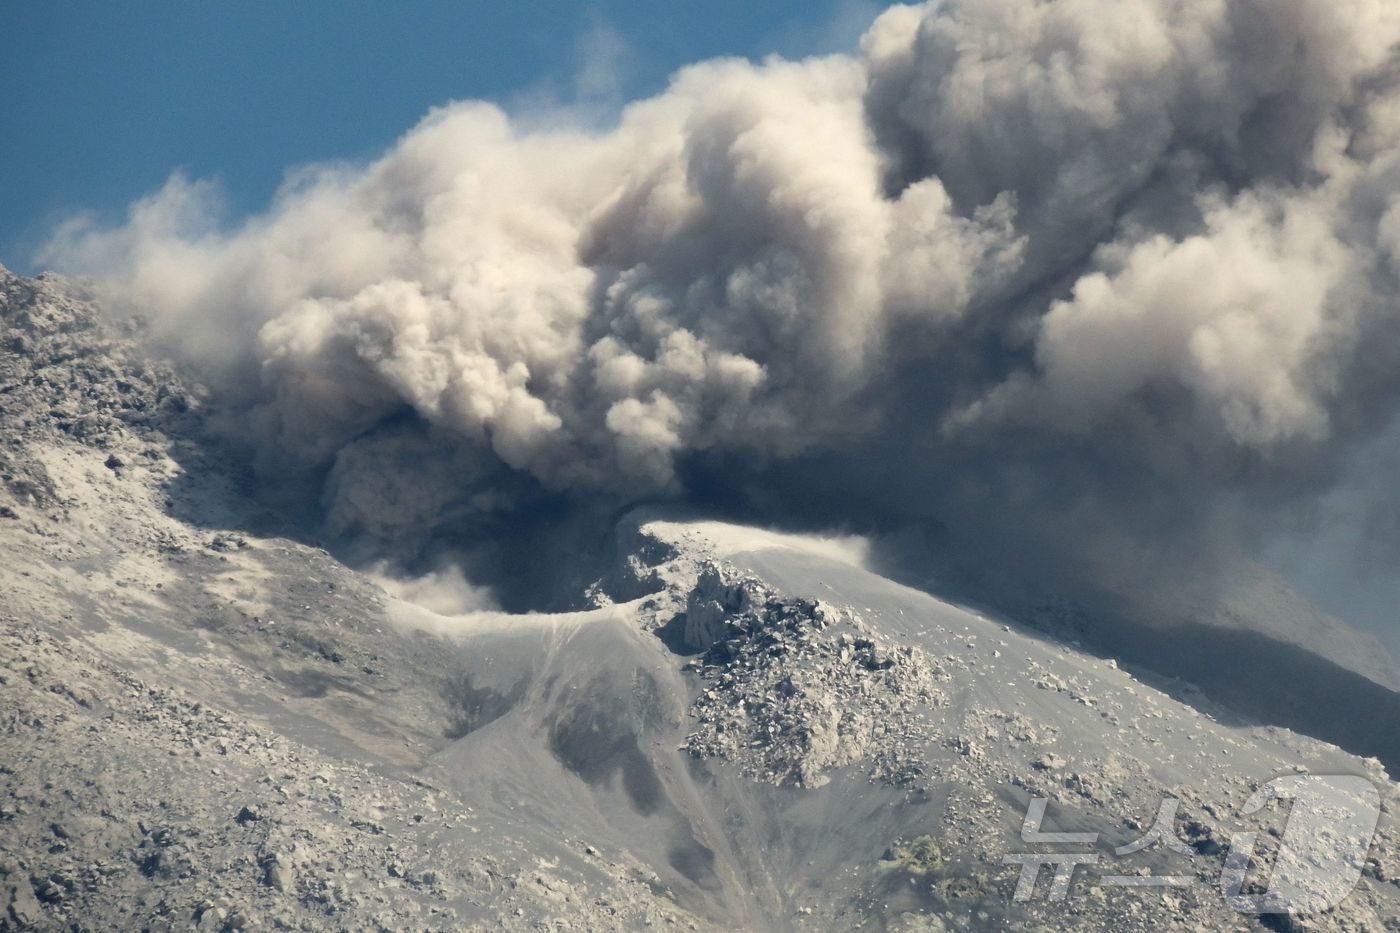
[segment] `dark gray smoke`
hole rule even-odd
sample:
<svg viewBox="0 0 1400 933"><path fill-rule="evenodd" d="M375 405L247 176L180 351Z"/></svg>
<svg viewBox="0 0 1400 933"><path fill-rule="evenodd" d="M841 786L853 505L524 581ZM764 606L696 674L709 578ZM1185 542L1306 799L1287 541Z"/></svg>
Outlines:
<svg viewBox="0 0 1400 933"><path fill-rule="evenodd" d="M468 542L559 508L614 508L642 498L697 499L781 518L889 527L907 523L994 566L1132 578L1203 570L1309 528L1306 516L1329 490L1378 485L1354 473L1355 451L1383 448L1400 401L1400 68L1400 5L1383 0L950 0L883 13L853 54L798 61L711 61L682 70L663 94L627 107L611 130L523 127L491 104L459 103L435 111L368 168L303 170L264 215L223 230L209 186L175 178L113 231L71 227L47 251L56 265L101 276L114 301L152 313L173 350L208 375L225 410L225 429L252 449L264 469L317 477L330 529L402 546L444 534Z"/></svg>

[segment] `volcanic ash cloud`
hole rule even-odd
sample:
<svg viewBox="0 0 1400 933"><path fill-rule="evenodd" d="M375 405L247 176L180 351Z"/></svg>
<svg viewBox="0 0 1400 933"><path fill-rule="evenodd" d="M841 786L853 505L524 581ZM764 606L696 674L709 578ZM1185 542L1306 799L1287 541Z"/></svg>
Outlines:
<svg viewBox="0 0 1400 933"><path fill-rule="evenodd" d="M542 493L610 500L683 494L687 465L699 459L756 470L801 459L878 458L880 466L844 478L853 500L905 495L910 513L938 516L969 482L1019 498L1032 526L1039 510L1097 528L1151 529L1163 501L1193 533L1232 520L1231 504L1341 482L1340 455L1385 433L1400 398L1394 331L1400 266L1400 7L1384 0L956 0L888 10L851 54L800 61L711 61L681 70L661 95L629 105L608 131L519 124L493 105L469 101L437 109L371 166L301 169L265 213L231 228L218 224L217 191L177 176L114 230L71 224L47 249L52 263L99 276L112 302L150 313L167 348L208 374L230 431L274 468L323 475L331 523L384 536L503 513ZM1157 502L1113 491L1150 485L1164 491Z"/></svg>

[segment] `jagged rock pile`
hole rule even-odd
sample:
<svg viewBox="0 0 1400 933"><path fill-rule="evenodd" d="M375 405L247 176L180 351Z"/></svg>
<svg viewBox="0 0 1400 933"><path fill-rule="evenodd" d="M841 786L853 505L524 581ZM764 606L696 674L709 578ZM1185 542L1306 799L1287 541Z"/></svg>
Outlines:
<svg viewBox="0 0 1400 933"><path fill-rule="evenodd" d="M728 760L750 777L780 785L817 787L828 782L831 770L869 760L871 780L916 787L925 769L921 752L928 742L929 726L919 717L920 710L938 703L934 667L922 652L908 647L893 647L866 631L858 616L808 600L782 600L752 578L728 582L719 566L707 562L687 603L686 640L708 639L711 646L691 665L705 684L691 710L699 727L687 736L686 748L694 757Z"/></svg>
<svg viewBox="0 0 1400 933"><path fill-rule="evenodd" d="M168 364L149 359L136 338L143 325L134 318L119 323L102 316L77 284L50 274L33 279L18 278L0 266L0 520L26 518L28 513L58 513L63 505L44 466L32 454L29 442L67 440L106 452L105 467L118 474L139 461L151 462L163 458L169 435L194 424L202 403L202 390L183 382Z"/></svg>
<svg viewBox="0 0 1400 933"><path fill-rule="evenodd" d="M0 420L12 435L59 434L102 449L115 443L121 434L157 427L180 418L199 402L197 390L183 383L168 364L151 360L134 339L143 325L136 318L118 322L102 317L78 285L54 275L23 280L0 267L0 350ZM124 464L119 454L108 467L119 470Z"/></svg>

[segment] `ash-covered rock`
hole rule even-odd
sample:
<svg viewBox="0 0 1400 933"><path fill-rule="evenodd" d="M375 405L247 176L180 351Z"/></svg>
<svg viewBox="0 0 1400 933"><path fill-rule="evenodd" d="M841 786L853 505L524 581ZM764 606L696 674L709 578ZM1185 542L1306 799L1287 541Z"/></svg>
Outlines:
<svg viewBox="0 0 1400 933"><path fill-rule="evenodd" d="M183 382L168 363L152 359L138 339L144 324L138 319L115 320L102 315L80 285L49 273L28 280L0 268L0 420L11 437L63 437L101 448L119 448L133 434L140 434L178 422L197 404L200 390ZM109 458L108 468L118 469L127 463L124 456L114 452Z"/></svg>
<svg viewBox="0 0 1400 933"><path fill-rule="evenodd" d="M685 637L693 646L708 641L709 649L692 665L706 685L691 709L699 727L687 736L685 747L693 756L731 761L750 777L776 784L817 787L827 783L831 770L869 760L871 780L916 787L926 769L922 753L931 731L919 713L939 701L933 665L920 650L891 646L867 631L858 616L808 600L783 600L754 579L729 579L715 563L706 563L688 600Z"/></svg>
<svg viewBox="0 0 1400 933"><path fill-rule="evenodd" d="M740 580L732 584L726 582L717 565L707 562L702 568L695 586L688 595L682 636L683 645L702 652L717 643L732 638L731 624L734 620L745 617L759 611L758 603L771 596L756 580Z"/></svg>
<svg viewBox="0 0 1400 933"><path fill-rule="evenodd" d="M48 273L34 278L21 278L0 267L0 517L23 521L44 516L55 521L67 520L70 512L37 448L58 443L94 450L104 466L116 477L163 462L173 437L195 431L202 408L203 389L184 380L169 363L152 358L143 341L144 324L137 318L117 320L101 313L80 284Z"/></svg>

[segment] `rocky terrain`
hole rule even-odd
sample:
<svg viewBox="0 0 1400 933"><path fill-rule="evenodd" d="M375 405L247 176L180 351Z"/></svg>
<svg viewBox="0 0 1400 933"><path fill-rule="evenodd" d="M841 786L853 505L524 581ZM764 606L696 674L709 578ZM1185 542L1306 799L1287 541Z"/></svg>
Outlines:
<svg viewBox="0 0 1400 933"><path fill-rule="evenodd" d="M919 648L889 646L853 613L834 611L807 600L781 600L752 577L725 583L723 569L707 561L688 597L684 617L687 643L704 650L701 659L689 665L702 680L702 690L691 709L698 728L687 737L687 751L699 758L720 758L738 765L745 774L760 780L811 788L828 783L830 771L858 762L869 763L871 778L897 785L917 786L923 770L921 751L930 733L920 708L937 704L936 671Z"/></svg>
<svg viewBox="0 0 1400 933"><path fill-rule="evenodd" d="M857 545L635 512L618 523L616 568L583 592L573 613L441 613L390 595L250 493L236 460L200 432L206 401L200 388L138 350L139 323L110 324L70 282L0 276L0 776L0 927L11 929L795 929L1400 930L1400 793L1379 762L1231 711L1182 682L1121 665L1019 624L952 605L868 570ZM1279 775L1363 775L1380 796L1382 819L1355 891L1330 910L1295 915L1236 912L1218 881L1237 835L1258 831L1260 864L1245 890L1261 889L1288 810L1276 804L1246 814L1249 797ZM1055 900L1047 867L1031 898L1017 899L1022 856L1070 849L1089 856ZM1025 832L1036 799L1046 808L1040 831L1090 834L1094 840L1052 844ZM1164 799L1175 800L1167 838L1121 855L1152 829ZM1121 877L1181 879L1170 887L1121 883Z"/></svg>

